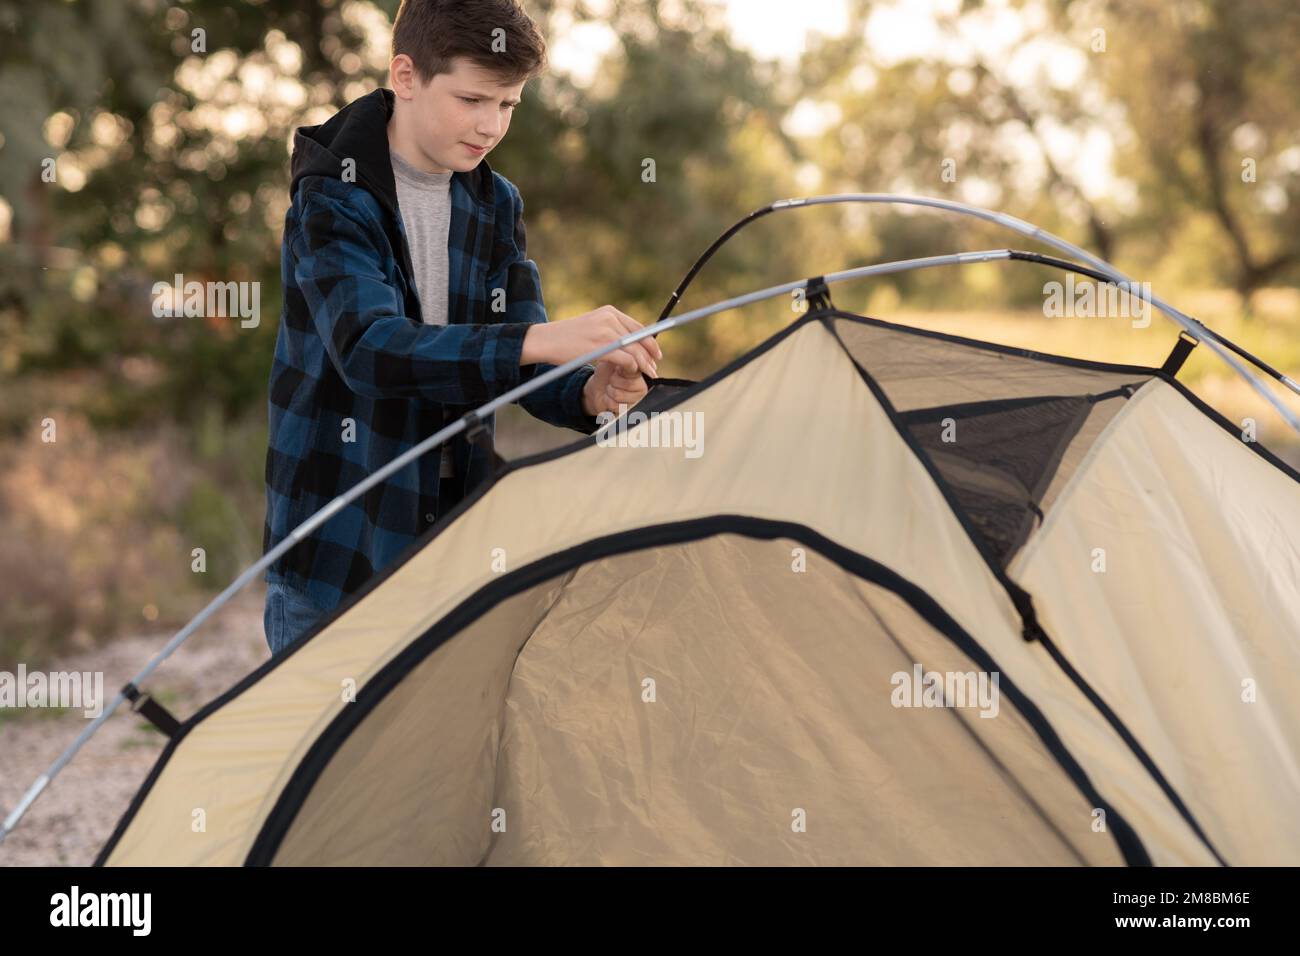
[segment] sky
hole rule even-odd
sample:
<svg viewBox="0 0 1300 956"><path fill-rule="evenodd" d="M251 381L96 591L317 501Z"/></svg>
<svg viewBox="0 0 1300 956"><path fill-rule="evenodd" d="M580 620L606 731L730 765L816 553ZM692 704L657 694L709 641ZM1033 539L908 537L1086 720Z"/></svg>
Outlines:
<svg viewBox="0 0 1300 956"><path fill-rule="evenodd" d="M1065 88L1079 82L1087 62L1077 46L1037 40L1010 54L1025 32L1041 25L1046 16L1038 0L1011 7L1009 0L988 0L981 10L963 17L957 30L943 30L942 20L960 10L961 0L895 0L875 6L865 28L874 55L884 64L914 56L940 56L962 63L976 54L1001 68L1016 85L1045 81ZM259 131L269 110L288 109L300 114L304 106L302 88L292 80L297 68L295 45L282 35L268 38L268 62L245 64L234 77L235 59L217 52L182 66L182 83L199 97L200 124L221 129L230 140ZM737 42L760 58L795 63L811 33L842 35L849 25L847 0L712 0ZM1040 132L1057 165L1071 174L1089 196L1122 197L1127 184L1115 176L1113 165L1111 127L1099 123L1082 135L1047 124ZM547 49L553 66L583 83L591 79L600 60L615 44L614 31L600 22L566 23L561 16L553 25ZM387 63L391 27L386 16L370 3L344 3L339 10L370 40L362 55L368 66L383 70ZM804 101L786 118L786 132L795 136L815 136L839 121L838 110L814 101ZM79 188L79 171L71 161L59 173L71 189ZM586 0L587 6L599 15L617 0ZM9 209L0 199L0 237L8 231ZM360 79L346 92L350 97L366 91ZM1037 149L1030 146L1016 154L1037 155ZM869 84L871 71L864 67L862 81ZM664 0L664 6L671 16L672 0Z"/></svg>
<svg viewBox="0 0 1300 956"><path fill-rule="evenodd" d="M959 62L970 62L975 54L1003 69L1009 81L1030 85L1040 77L1062 89L1078 83L1086 68L1085 55L1076 46L1038 40L1010 55L1025 33L1046 25L1046 10L1032 2L1013 8L1008 0L989 0L982 9L964 17L956 33L942 30L941 19L960 12L961 0L896 0L876 6L866 24L866 35L874 53L883 65L918 56L939 56ZM811 33L840 36L849 28L848 0L711 0L720 9L736 43L762 58L795 63ZM1081 136L1046 122L1040 132L1055 163L1073 177L1091 198L1109 194L1123 199L1128 185L1115 177L1112 158L1115 143L1101 122ZM601 23L557 24L548 46L553 65L582 83L591 79L602 55L614 45L614 32ZM808 100L799 105L784 126L790 135L816 135L839 120L836 110ZM593 11L598 13L615 0L586 0ZM1020 153L1035 156L1038 150L1031 145Z"/></svg>

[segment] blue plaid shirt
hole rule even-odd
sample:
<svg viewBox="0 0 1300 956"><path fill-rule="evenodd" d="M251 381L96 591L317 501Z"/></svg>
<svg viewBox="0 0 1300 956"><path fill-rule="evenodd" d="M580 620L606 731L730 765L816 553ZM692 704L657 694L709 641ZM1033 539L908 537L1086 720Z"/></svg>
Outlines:
<svg viewBox="0 0 1300 956"><path fill-rule="evenodd" d="M328 502L457 417L553 366L519 364L528 325L547 321L537 265L526 257L523 202L516 187L482 161L471 173L453 173L450 186L448 326L424 325L391 168L387 134L394 94L383 88L352 102L324 124L295 131L290 205L281 248L284 301L269 386L269 443L266 467L264 554ZM439 500L440 453L435 450L397 472L339 512L270 567L267 577L305 592L313 603L327 612L402 553L451 503ZM594 369L587 365L521 400L526 411L549 423L590 434L598 423L581 409L582 388ZM459 499L490 474L491 452L458 436L451 441Z"/></svg>

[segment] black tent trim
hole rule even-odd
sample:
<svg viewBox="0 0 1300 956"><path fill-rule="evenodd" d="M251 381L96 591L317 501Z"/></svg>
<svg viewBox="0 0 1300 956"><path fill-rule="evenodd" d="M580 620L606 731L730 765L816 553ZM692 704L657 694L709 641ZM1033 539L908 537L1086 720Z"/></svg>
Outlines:
<svg viewBox="0 0 1300 956"><path fill-rule="evenodd" d="M919 443L903 418L874 377L868 374L839 335L832 320L845 319L903 330L908 328L874 320L866 320L851 313L830 310L818 314L818 318L842 349L861 379L874 395L901 438L928 472L969 539L988 567L1014 603L1023 620L1026 639L1037 639L1043 635L1033 610L1031 596L1008 576L997 556L990 552L982 537L975 529L951 486ZM1120 371L1130 371L1136 374L1151 375L1153 370L1137 367L1121 367ZM1030 352L1023 357L1037 358L1039 354ZM1067 360L1073 365L1076 360Z"/></svg>
<svg viewBox="0 0 1300 956"><path fill-rule="evenodd" d="M979 666L1002 674L999 686L1092 807L1103 809L1118 847L1128 866L1152 866L1152 860L1134 829L1100 794L1041 712L1015 685L987 652L923 590L886 567L828 539L804 525L736 515L721 516L649 526L596 539L543 558L485 585L406 647L357 693L354 703L342 710L318 737L293 774L264 823L246 859L246 866L269 866L303 803L339 748L370 713L405 676L434 651L495 605L533 586L563 574L593 560L669 544L686 543L728 532L759 539L789 538L810 547L846 571L893 592Z"/></svg>
<svg viewBox="0 0 1300 956"><path fill-rule="evenodd" d="M863 195L846 194L838 196L780 200L756 209L735 222L716 238L696 260L671 294L659 317L659 321L668 318L693 280L715 253L736 234L754 221L774 212L820 205L825 201L836 203L869 201ZM1104 284L1131 287L1136 284L1131 280L1117 279L1096 268L1060 257L1029 251L1006 249L1006 260L1028 262L1082 275ZM1203 335L1212 339L1293 391L1300 392L1300 386L1271 366L1191 316L1183 316ZM910 203L953 211L1005 225L1009 225L1005 217L962 204L935 200L917 202L912 197L876 197L891 202ZM1192 331L1184 327L1162 370L1171 376L1176 375L1187 355L1199 340L1183 338ZM825 293L820 304L828 308L832 307L822 276L808 282L810 298L815 286ZM1036 228L1035 237L1059 247L1062 241ZM1074 249L1081 257L1090 258L1084 250ZM1021 232L1014 224L1010 226L1014 231Z"/></svg>
<svg viewBox="0 0 1300 956"><path fill-rule="evenodd" d="M1112 285L1130 285L1118 281L1096 269L1058 257L1025 251L1009 250L1010 261L1024 261L1048 266L1082 275L1101 283ZM1188 316L1195 325L1199 333L1212 338L1225 348L1252 364L1268 376L1294 390L1294 386L1280 371L1193 317ZM1186 329L1180 329L1178 338L1161 370L1171 376L1176 376L1187 358L1200 341Z"/></svg>
<svg viewBox="0 0 1300 956"><path fill-rule="evenodd" d="M1200 398L1175 377L1166 373L1160 368L1136 365L1108 363L1061 356L983 341L953 334L918 328L837 310L819 314L816 318L833 317L966 346L982 350L1087 370L1121 373L1131 373L1160 379L1174 388L1187 400L1234 438L1293 480L1300 483L1300 472L1259 442L1241 442L1241 431L1219 412Z"/></svg>
<svg viewBox="0 0 1300 956"><path fill-rule="evenodd" d="M949 415L974 416L1000 411L1021 408L1028 408L1041 404L1082 398L1091 403L1124 395L1131 396L1132 389L1117 388L1107 392L1082 396L1060 395L1055 394L1007 399L988 399L943 405L919 407L899 414L909 424L934 423Z"/></svg>
<svg viewBox="0 0 1300 956"><path fill-rule="evenodd" d="M1157 375L1176 388L1182 396L1239 443L1264 460L1295 482L1300 483L1300 472L1259 442L1247 442L1242 440L1240 428L1190 390L1175 378Z"/></svg>
<svg viewBox="0 0 1300 956"><path fill-rule="evenodd" d="M558 458L596 444L597 436L593 433L551 450L511 460L474 488L419 536L388 565L374 574L355 592L343 600L295 643L251 672L224 693L197 711L179 725L93 865L103 865L143 803L175 749L193 727L263 677L290 657L408 562L463 513L475 504L509 473ZM811 310L758 345L689 388L670 396L662 407L668 408L725 378L774 347L795 331L816 318ZM668 380L673 383L685 380Z"/></svg>
<svg viewBox="0 0 1300 956"><path fill-rule="evenodd" d="M667 410L714 384L750 362L808 323L833 317L978 349L1078 369L1118 373L1131 373L1138 376L1158 378L1170 385L1223 429L1240 441L1240 429L1197 396L1177 378L1156 367L1102 362L1056 355L886 321L836 309L810 310L751 350L695 383L682 379L662 380L675 386L691 385L655 404L656 409ZM583 436L557 448L512 460L501 474L554 459L596 443L595 436ZM1300 482L1300 472L1258 442L1240 442L1293 480ZM481 485L461 505L469 504L487 488ZM448 515L458 513L459 507ZM428 530L436 531L436 524Z"/></svg>
<svg viewBox="0 0 1300 956"><path fill-rule="evenodd" d="M143 803L173 753L190 729L270 672L391 576L511 472L550 461L596 444L598 438L593 433L554 449L510 461L496 474L481 483L409 545L391 564L372 575L355 593L342 601L298 642L266 662L182 723L169 741L93 865L103 865ZM834 332L828 318L841 318L982 349L1078 368L1149 375L1164 379L1224 430L1235 436L1240 434L1230 422L1175 379L1149 367L1112 364L1052 355L893 323L837 310L827 311L810 310L762 342L693 385L668 397L659 407L666 410L693 397L757 359L809 323L820 321ZM1242 443L1299 483L1300 474L1258 443ZM672 384L686 384L685 380L672 380Z"/></svg>
<svg viewBox="0 0 1300 956"><path fill-rule="evenodd" d="M826 312L821 315L828 329L845 351L864 382L872 391L898 433L926 469L968 537L1023 616L1027 637L1031 636L1045 647L1056 664L1087 698L1121 738L1193 831L1221 865L1227 864L1175 789L1142 745L1114 711L1068 661L1038 621L1033 611L1031 595L1007 575L1000 562L991 554L969 519L951 487L928 454L921 446L884 391L870 374L857 362L834 328L832 318L860 318L849 314ZM1120 371L1143 372L1153 377L1157 371L1138 367L1119 367Z"/></svg>

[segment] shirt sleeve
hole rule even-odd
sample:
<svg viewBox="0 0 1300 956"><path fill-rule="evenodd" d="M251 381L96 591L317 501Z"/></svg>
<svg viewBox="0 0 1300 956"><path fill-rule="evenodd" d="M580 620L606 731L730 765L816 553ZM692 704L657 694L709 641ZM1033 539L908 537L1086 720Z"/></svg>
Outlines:
<svg viewBox="0 0 1300 956"><path fill-rule="evenodd" d="M488 312L503 307L507 321L526 329L528 325L548 322L543 298L539 271L535 262L527 258L522 198L517 188L502 177L497 178L496 232L492 266L487 277ZM558 378L519 400L519 404L534 417L553 425L591 434L598 426L596 418L586 414L582 407L582 389L596 369L588 364ZM522 367L518 380L525 382L556 367L545 362Z"/></svg>
<svg viewBox="0 0 1300 956"><path fill-rule="evenodd" d="M302 213L291 241L294 277L331 362L347 386L356 393L373 398L398 397L445 404L477 406L520 384L522 371L520 361L527 325L512 316L502 323L440 326L424 324L405 314L398 290L391 283L382 265L393 252L378 219L359 204L304 184Z"/></svg>

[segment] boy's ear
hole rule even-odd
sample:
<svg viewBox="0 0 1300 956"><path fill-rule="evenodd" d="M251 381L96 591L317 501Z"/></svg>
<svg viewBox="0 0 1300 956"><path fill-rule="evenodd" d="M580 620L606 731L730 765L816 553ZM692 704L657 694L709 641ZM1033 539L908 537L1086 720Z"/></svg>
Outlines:
<svg viewBox="0 0 1300 956"><path fill-rule="evenodd" d="M390 82L395 93L403 98L409 99L414 95L416 88L419 84L419 79L415 69L413 61L408 54L397 54L390 63Z"/></svg>

